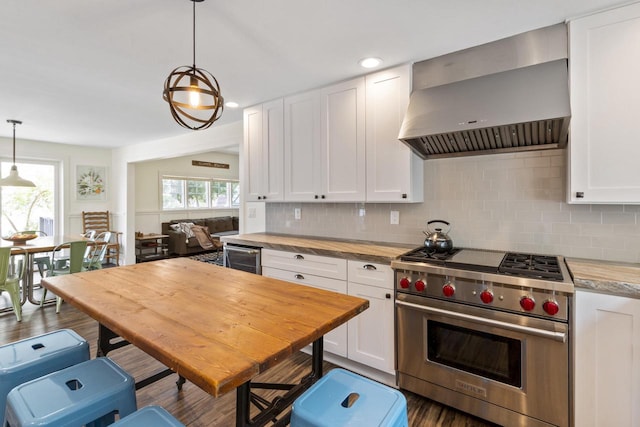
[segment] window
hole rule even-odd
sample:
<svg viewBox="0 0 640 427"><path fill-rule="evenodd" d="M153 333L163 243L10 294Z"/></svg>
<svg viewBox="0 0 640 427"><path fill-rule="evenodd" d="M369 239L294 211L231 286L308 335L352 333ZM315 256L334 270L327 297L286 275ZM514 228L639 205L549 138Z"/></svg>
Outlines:
<svg viewBox="0 0 640 427"><path fill-rule="evenodd" d="M187 188L187 192L188 208L205 208L209 206L209 203L207 187L207 181L186 180Z"/></svg>
<svg viewBox="0 0 640 427"><path fill-rule="evenodd" d="M162 176L162 210L169 210L202 209L221 209L238 208L240 205L240 189L239 182L235 181L196 178Z"/></svg>
<svg viewBox="0 0 640 427"><path fill-rule="evenodd" d="M163 210L174 209L185 209L184 184L184 180L174 179L167 179L163 178L162 180L163 196L162 194L163 207L162 205Z"/></svg>
<svg viewBox="0 0 640 427"><path fill-rule="evenodd" d="M51 236L56 233L55 218L55 183L58 170L54 163L16 163L20 176L35 183L37 187L0 187L2 216L0 224L0 235L6 236L19 231L32 230L40 230ZM1 177L7 176L13 162L3 161L0 164L0 173Z"/></svg>

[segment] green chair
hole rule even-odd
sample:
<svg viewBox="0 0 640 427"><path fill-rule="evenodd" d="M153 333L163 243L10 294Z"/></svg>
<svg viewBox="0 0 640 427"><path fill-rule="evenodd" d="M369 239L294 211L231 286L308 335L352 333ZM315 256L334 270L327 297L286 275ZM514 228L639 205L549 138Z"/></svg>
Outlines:
<svg viewBox="0 0 640 427"><path fill-rule="evenodd" d="M47 271L51 268L50 263L50 255L45 255L43 256L35 256L33 259L34 263L37 267L41 278L44 277L46 271ZM20 234L36 234L40 237L48 236L44 231L36 230L28 230L26 231L21 231Z"/></svg>
<svg viewBox="0 0 640 427"><path fill-rule="evenodd" d="M52 252L51 259L51 269L49 270L48 277L76 273L84 270L84 258L87 247L87 241L74 241L63 243L55 247ZM59 313L62 302L62 297L56 296L56 313ZM41 302L41 308L43 305L48 291L45 287ZM69 254L65 256L64 251L68 249Z"/></svg>
<svg viewBox="0 0 640 427"><path fill-rule="evenodd" d="M94 270L102 268L102 264L106 254L111 237L111 232L107 231L98 234L94 240L94 244L87 247L87 251L84 262L83 270Z"/></svg>
<svg viewBox="0 0 640 427"><path fill-rule="evenodd" d="M19 323L22 318L22 310L20 294L20 283L24 275L27 259L27 253L23 248L17 247L0 247L0 292L5 290L9 294L15 315ZM16 261L16 259L17 257L21 257Z"/></svg>

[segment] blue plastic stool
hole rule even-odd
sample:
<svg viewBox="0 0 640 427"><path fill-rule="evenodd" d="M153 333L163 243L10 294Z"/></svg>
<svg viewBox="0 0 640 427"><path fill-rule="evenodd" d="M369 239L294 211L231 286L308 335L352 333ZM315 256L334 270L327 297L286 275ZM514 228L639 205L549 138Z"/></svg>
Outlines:
<svg viewBox="0 0 640 427"><path fill-rule="evenodd" d="M124 427L186 427L182 423L177 420L163 408L159 406L147 406L121 419L111 426Z"/></svg>
<svg viewBox="0 0 640 427"><path fill-rule="evenodd" d="M292 408L291 427L326 427L351 426L408 427L407 409L405 396L397 390L342 369L334 369L318 381L295 401Z"/></svg>
<svg viewBox="0 0 640 427"><path fill-rule="evenodd" d="M0 346L0 425L4 425L4 410L8 393L16 386L26 382L84 361L89 360L89 344L81 337L72 330L63 329Z"/></svg>
<svg viewBox="0 0 640 427"><path fill-rule="evenodd" d="M5 416L5 427L44 426L105 426L114 422L116 412L122 418L136 411L135 380L108 357L95 358L17 386L8 393Z"/></svg>

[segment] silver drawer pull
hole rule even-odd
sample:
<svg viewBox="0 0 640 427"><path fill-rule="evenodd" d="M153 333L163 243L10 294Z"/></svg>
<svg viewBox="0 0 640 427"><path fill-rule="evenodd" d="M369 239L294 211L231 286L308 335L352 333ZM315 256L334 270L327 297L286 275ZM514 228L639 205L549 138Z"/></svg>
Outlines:
<svg viewBox="0 0 640 427"><path fill-rule="evenodd" d="M377 268L373 265L369 264L365 264L363 267L363 269L368 270L377 270Z"/></svg>
<svg viewBox="0 0 640 427"><path fill-rule="evenodd" d="M300 274L295 274L295 279L300 280L304 280L304 276Z"/></svg>
<svg viewBox="0 0 640 427"><path fill-rule="evenodd" d="M298 254L297 254L293 257L296 259L300 260L304 260L304 257L302 255Z"/></svg>

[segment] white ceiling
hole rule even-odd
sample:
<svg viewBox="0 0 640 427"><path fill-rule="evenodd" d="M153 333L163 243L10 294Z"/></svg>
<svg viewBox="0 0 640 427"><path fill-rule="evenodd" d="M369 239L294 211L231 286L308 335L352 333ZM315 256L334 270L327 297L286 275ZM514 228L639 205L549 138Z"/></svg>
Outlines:
<svg viewBox="0 0 640 427"><path fill-rule="evenodd" d="M191 132L175 124L162 97L163 82L174 67L192 64L192 1L186 0L0 0L0 136L11 136L12 129L5 119L18 119L25 123L17 129L17 138L104 147L115 147L170 137ZM616 0L213 0L196 3L196 65L212 73L218 80L225 100L239 102L240 109L226 109L222 118L212 126L241 120L243 107L366 73L356 62L363 57L376 56L384 60L383 67L425 59L540 27L623 3Z"/></svg>

